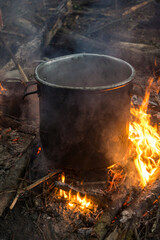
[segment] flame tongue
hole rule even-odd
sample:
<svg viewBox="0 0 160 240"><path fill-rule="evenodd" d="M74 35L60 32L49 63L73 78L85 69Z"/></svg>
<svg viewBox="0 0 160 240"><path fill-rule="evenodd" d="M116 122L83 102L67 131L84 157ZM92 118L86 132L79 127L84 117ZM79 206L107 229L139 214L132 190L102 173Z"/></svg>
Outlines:
<svg viewBox="0 0 160 240"><path fill-rule="evenodd" d="M150 117L151 117L147 112L148 103L150 95L150 89L153 82L153 78L150 78L148 87L147 87L145 96L141 106L139 109L137 109L133 107L131 109L131 113L135 118L134 122L130 122L129 133L129 138L133 143L134 146L136 150L136 156L134 160L135 164L137 168L142 181L141 180L141 185L144 187L147 183L158 167L160 162L160 155L159 157L160 149L160 137L158 133L157 132L157 128L152 126L150 122Z"/></svg>
<svg viewBox="0 0 160 240"><path fill-rule="evenodd" d="M81 209L85 209L90 207L91 208L93 207L89 199L88 200L86 196L83 197L82 198L78 192L77 195L73 194L72 193L71 189L68 194L66 191L60 189L59 191L59 195L61 198L65 198L68 202L68 205L71 207L75 206L77 204L79 205ZM64 184L65 180L65 177L64 172L61 176L61 180Z"/></svg>

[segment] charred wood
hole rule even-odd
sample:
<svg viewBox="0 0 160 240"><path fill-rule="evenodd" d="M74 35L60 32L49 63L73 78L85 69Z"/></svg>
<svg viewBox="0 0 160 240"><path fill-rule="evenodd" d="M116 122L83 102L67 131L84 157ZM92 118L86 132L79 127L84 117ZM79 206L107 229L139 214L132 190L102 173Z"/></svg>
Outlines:
<svg viewBox="0 0 160 240"><path fill-rule="evenodd" d="M62 190L69 192L71 190L73 194L77 194L78 193L82 196L80 197L84 197L86 196L97 204L102 205L100 206L104 206L106 205L106 201L104 201L108 199L108 197L105 193L98 191L99 192L95 191L83 191L72 186L66 183L60 182L61 181L56 181L55 183L55 187Z"/></svg>
<svg viewBox="0 0 160 240"><path fill-rule="evenodd" d="M136 201L135 201L126 209L122 212L122 216L120 220L123 224L134 217L139 218L143 215L143 213L152 206L153 202L160 196L160 172L158 171L155 176L143 191Z"/></svg>
<svg viewBox="0 0 160 240"><path fill-rule="evenodd" d="M103 213L98 220L94 227L91 236L92 234L92 237L98 240L102 240L103 239L110 228L110 226L114 218L121 209L127 198L127 197L131 190L131 188L126 188L125 183L119 188L118 192L112 194L111 198L111 202L108 204Z"/></svg>
<svg viewBox="0 0 160 240"><path fill-rule="evenodd" d="M89 51L94 51L101 50L105 51L107 49L108 45L106 43L92 39L80 34L74 32L63 28L62 27L61 32L57 33L59 34L59 40L60 44L69 45L74 49L78 48L83 51L84 50L88 49L89 46ZM58 42L57 44L59 44Z"/></svg>
<svg viewBox="0 0 160 240"><path fill-rule="evenodd" d="M110 239L119 240L132 239L132 236L139 240L141 239L137 230L137 226L144 213L145 213L150 210L151 206L152 207L155 202L159 202L160 198L160 179L159 181L160 172L158 171L155 176L148 185L141 193L142 194L138 195L136 199L130 203L128 207L127 207L121 212L121 216L112 231L106 231L105 236L105 240L112 240ZM154 223L152 227L153 227L152 232L157 228L157 224L159 220L159 217L160 207L157 212L157 215Z"/></svg>
<svg viewBox="0 0 160 240"><path fill-rule="evenodd" d="M106 43L102 41L98 41L95 39L90 38L86 36L76 33L67 29L62 28L60 32L58 34L57 32L58 41L55 46L72 49L76 53L77 49L82 52L84 51L91 52L101 53L111 55L117 57L122 58L127 61L136 66L142 65L145 66L151 62L154 62L155 56L158 58L160 56L160 52L159 49L149 45L145 44L134 43L118 41L110 41Z"/></svg>
<svg viewBox="0 0 160 240"><path fill-rule="evenodd" d="M57 7L56 12L57 13L54 17L53 24L52 22L52 27L46 35L45 38L45 46L49 45L51 41L56 34L58 30L62 27L64 19L70 12L72 8L72 1L70 0L63 0L61 4Z"/></svg>

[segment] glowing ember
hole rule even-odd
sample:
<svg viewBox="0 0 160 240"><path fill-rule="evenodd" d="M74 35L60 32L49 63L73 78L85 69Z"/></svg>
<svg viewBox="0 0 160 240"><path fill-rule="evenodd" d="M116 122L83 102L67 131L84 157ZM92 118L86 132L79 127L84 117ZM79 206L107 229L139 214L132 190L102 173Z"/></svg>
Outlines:
<svg viewBox="0 0 160 240"><path fill-rule="evenodd" d="M12 140L14 143L18 142L19 138L16 138Z"/></svg>
<svg viewBox="0 0 160 240"><path fill-rule="evenodd" d="M112 165L108 167L107 166L108 172L108 186L106 190L106 192L109 192L114 191L122 184L125 179L125 175L121 166L117 163Z"/></svg>
<svg viewBox="0 0 160 240"><path fill-rule="evenodd" d="M81 197L79 193L78 193L75 195L74 193L73 195L71 190L68 192L65 191L60 189L58 194L60 198L63 198L67 200L68 202L68 206L72 208L73 207L76 205L79 205L81 209L92 208L93 206L93 205L89 199L88 200L86 196L82 197ZM65 180L65 177L64 172L61 176L61 180L64 184Z"/></svg>
<svg viewBox="0 0 160 240"><path fill-rule="evenodd" d="M41 150L41 147L39 147L37 151L37 155L40 154Z"/></svg>
<svg viewBox="0 0 160 240"><path fill-rule="evenodd" d="M141 106L137 109L132 106L131 110L131 114L135 117L134 121L130 123L129 132L129 138L132 142L135 148L136 152L136 156L134 160L136 166L138 170L139 174L141 178L141 184L143 188L146 185L150 178L154 173L159 166L160 160L160 137L158 133L157 134L157 130L156 126L152 126L150 122L150 118L151 118L150 114L147 114L148 103L150 95L150 90L154 79L150 77L149 82L149 84L146 90L145 96Z"/></svg>
<svg viewBox="0 0 160 240"><path fill-rule="evenodd" d="M0 84L0 94L7 92L7 90L3 87L1 83Z"/></svg>

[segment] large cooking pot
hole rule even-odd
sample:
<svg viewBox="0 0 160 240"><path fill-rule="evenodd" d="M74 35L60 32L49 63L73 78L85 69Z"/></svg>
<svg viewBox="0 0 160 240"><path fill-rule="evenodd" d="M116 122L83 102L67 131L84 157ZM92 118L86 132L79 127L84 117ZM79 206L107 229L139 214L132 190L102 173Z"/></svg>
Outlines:
<svg viewBox="0 0 160 240"><path fill-rule="evenodd" d="M59 168L88 169L103 168L114 162L121 162L127 148L128 142L128 125L130 117L130 98L129 91L131 87L131 82L135 75L135 71L131 65L124 61L110 56L94 54L77 54L56 58L43 63L39 64L35 71L35 77L37 81L40 107L40 136L44 153L46 157L50 162L52 166Z"/></svg>

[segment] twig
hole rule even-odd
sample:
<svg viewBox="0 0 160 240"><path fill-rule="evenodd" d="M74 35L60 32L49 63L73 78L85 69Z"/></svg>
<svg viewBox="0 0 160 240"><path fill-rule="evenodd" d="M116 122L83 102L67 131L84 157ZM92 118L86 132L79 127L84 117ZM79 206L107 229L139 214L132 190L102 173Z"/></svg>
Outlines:
<svg viewBox="0 0 160 240"><path fill-rule="evenodd" d="M26 35L22 34L10 31L2 30L0 30L0 33L5 34L13 35L24 38L25 36Z"/></svg>
<svg viewBox="0 0 160 240"><path fill-rule="evenodd" d="M155 0L148 0L146 1L145 1L132 7L124 12L122 15L123 16L127 15L137 10L138 9L139 9L145 6L154 1Z"/></svg>
<svg viewBox="0 0 160 240"><path fill-rule="evenodd" d="M136 240L140 240L137 230L136 226L134 226L134 232L136 239Z"/></svg>
<svg viewBox="0 0 160 240"><path fill-rule="evenodd" d="M78 193L82 196L84 197L86 194L89 198L89 196L94 197L99 197L97 196L101 197L105 195L106 194L98 192L86 191L82 191L66 183L58 181L55 182L55 187L56 187L65 191L70 191L70 189L73 193L74 194Z"/></svg>
<svg viewBox="0 0 160 240"><path fill-rule="evenodd" d="M49 173L49 174L42 178L38 180L32 184L22 189L18 189L17 193L11 205L10 204L10 209L13 209L18 199L21 194L32 189L45 181L57 174L60 173L61 170L57 170L57 171Z"/></svg>

